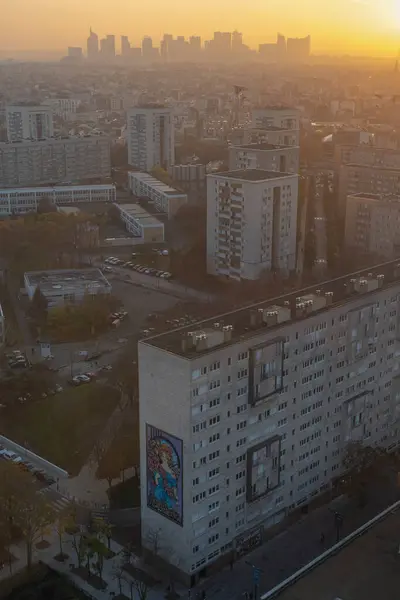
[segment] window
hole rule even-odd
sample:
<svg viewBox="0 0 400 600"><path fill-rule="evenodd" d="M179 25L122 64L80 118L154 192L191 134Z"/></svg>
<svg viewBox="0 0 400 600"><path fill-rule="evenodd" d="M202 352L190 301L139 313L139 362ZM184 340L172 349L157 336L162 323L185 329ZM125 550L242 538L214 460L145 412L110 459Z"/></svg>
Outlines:
<svg viewBox="0 0 400 600"><path fill-rule="evenodd" d="M236 443L236 447L240 447L245 444L246 444L247 438L243 438L239 439Z"/></svg>
<svg viewBox="0 0 400 600"><path fill-rule="evenodd" d="M192 485L195 486L199 484L199 477L196 477L196 478L192 480Z"/></svg>
<svg viewBox="0 0 400 600"><path fill-rule="evenodd" d="M220 452L221 451L217 450L208 455L208 460L210 461L214 460L220 456Z"/></svg>
<svg viewBox="0 0 400 600"><path fill-rule="evenodd" d="M199 551L199 545L195 545L192 550L194 555L195 554Z"/></svg>
<svg viewBox="0 0 400 600"><path fill-rule="evenodd" d="M209 383L209 389L210 391L214 389L216 389L220 387L220 380L215 380Z"/></svg>
<svg viewBox="0 0 400 600"><path fill-rule="evenodd" d="M210 365L209 370L211 372L220 369L220 361L216 361Z"/></svg>
<svg viewBox="0 0 400 600"><path fill-rule="evenodd" d="M211 479L219 475L220 469L221 468L217 467L208 472L208 479Z"/></svg>
<svg viewBox="0 0 400 600"><path fill-rule="evenodd" d="M239 353L238 356L238 361L244 360L248 358L248 353L247 351L245 352Z"/></svg>
<svg viewBox="0 0 400 600"><path fill-rule="evenodd" d="M237 429L238 431L244 429L246 427L247 423L246 419L245 421L243 421L237 424Z"/></svg>
<svg viewBox="0 0 400 600"><path fill-rule="evenodd" d="M203 500L206 496L206 492L204 491L195 495L192 500L193 504L197 503Z"/></svg>
<svg viewBox="0 0 400 600"><path fill-rule="evenodd" d="M211 528L215 526L219 523L219 517L215 517L209 521L209 528Z"/></svg>
<svg viewBox="0 0 400 600"><path fill-rule="evenodd" d="M198 424L194 425L193 424L192 431L194 433L196 433L202 430L206 429L207 426L206 421L204 421Z"/></svg>
<svg viewBox="0 0 400 600"><path fill-rule="evenodd" d="M219 538L219 533L216 533L208 538L208 543L209 545L213 544L217 542Z"/></svg>
<svg viewBox="0 0 400 600"><path fill-rule="evenodd" d="M213 503L209 504L208 510L210 511L208 512L212 512L219 509L220 505L220 501L214 501Z"/></svg>
<svg viewBox="0 0 400 600"><path fill-rule="evenodd" d="M280 420L278 420L277 426L280 427L281 427L287 424L288 420L286 417Z"/></svg>
<svg viewBox="0 0 400 600"><path fill-rule="evenodd" d="M243 404L237 407L237 414L239 414L245 411L248 407L247 403Z"/></svg>
<svg viewBox="0 0 400 600"><path fill-rule="evenodd" d="M219 440L220 438L220 434L218 433L216 433L211 436L210 435L209 442L210 444L215 442Z"/></svg>
<svg viewBox="0 0 400 600"><path fill-rule="evenodd" d="M217 406L220 405L220 398L217 398L210 400L209 404L209 408L212 408Z"/></svg>
<svg viewBox="0 0 400 600"><path fill-rule="evenodd" d="M240 464L240 463L245 461L246 459L246 455L245 453L237 457L235 461L237 463L235 464Z"/></svg>
<svg viewBox="0 0 400 600"><path fill-rule="evenodd" d="M246 476L246 470L242 470L242 471L237 472L235 477L236 479L237 480L238 480Z"/></svg>
<svg viewBox="0 0 400 600"><path fill-rule="evenodd" d="M219 490L219 484L217 484L209 488L208 493L209 497L210 496L218 492Z"/></svg>
<svg viewBox="0 0 400 600"><path fill-rule="evenodd" d="M239 396L247 394L248 389L247 386L244 386L237 389L237 394L238 398Z"/></svg>
<svg viewBox="0 0 400 600"><path fill-rule="evenodd" d="M237 378L239 380L244 378L248 376L248 370L247 368L243 368L238 371Z"/></svg>
<svg viewBox="0 0 400 600"><path fill-rule="evenodd" d="M210 427L215 425L219 423L220 421L220 415L217 415L209 419L209 425Z"/></svg>

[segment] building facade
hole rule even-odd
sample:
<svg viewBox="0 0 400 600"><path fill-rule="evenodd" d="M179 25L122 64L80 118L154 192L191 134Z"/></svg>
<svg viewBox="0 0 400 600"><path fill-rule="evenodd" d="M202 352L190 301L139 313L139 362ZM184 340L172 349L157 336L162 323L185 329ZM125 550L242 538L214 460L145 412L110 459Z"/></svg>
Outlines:
<svg viewBox="0 0 400 600"><path fill-rule="evenodd" d="M298 180L298 175L263 170L248 169L208 175L207 180L207 270L209 274L240 280L245 279L255 280L273 269L287 274L296 268L296 243Z"/></svg>
<svg viewBox="0 0 400 600"><path fill-rule="evenodd" d="M356 251L361 254L371 254L388 260L400 255L400 196L394 196L360 193L347 196L346 208L345 235L345 245L351 251Z"/></svg>
<svg viewBox="0 0 400 600"><path fill-rule="evenodd" d="M229 170L242 169L260 169L290 173L298 173L299 167L299 147L292 146L286 147L265 143L246 144L241 146L231 146L229 149Z"/></svg>
<svg viewBox="0 0 400 600"><path fill-rule="evenodd" d="M334 159L337 164L351 164L368 165L376 167L383 167L387 168L400 169L400 150L385 148L381 148L365 144L353 145L336 144L334 150Z"/></svg>
<svg viewBox="0 0 400 600"><path fill-rule="evenodd" d="M54 136L53 121L53 116L51 108L44 106L6 106L6 113L7 137L9 142L16 142L24 140L38 140L50 138Z"/></svg>
<svg viewBox="0 0 400 600"><path fill-rule="evenodd" d="M6 332L5 319L1 304L0 305L0 346L4 346L6 339Z"/></svg>
<svg viewBox="0 0 400 600"><path fill-rule="evenodd" d="M300 135L300 115L297 109L280 106L273 106L262 108L254 108L252 111L252 121L251 126L248 130L248 142L265 142L273 144L289 146L294 145L299 147Z"/></svg>
<svg viewBox="0 0 400 600"><path fill-rule="evenodd" d="M36 212L41 201L45 199L56 205L77 205L85 203L104 202L116 202L116 189L114 185L92 185L74 186L41 187L21 188L9 189L11 188L0 189L0 216L6 216L14 214L22 214L30 212Z"/></svg>
<svg viewBox="0 0 400 600"><path fill-rule="evenodd" d="M166 215L168 219L172 218L182 205L186 204L188 200L186 194L177 190L146 173L130 171L128 177L129 188L132 194L138 197L145 197L152 201L156 210Z"/></svg>
<svg viewBox="0 0 400 600"><path fill-rule="evenodd" d="M352 164L341 165L339 173L339 209L344 217L346 209L346 204L347 196L359 193L392 195L396 196L400 196L400 169L380 166L375 166L364 164Z"/></svg>
<svg viewBox="0 0 400 600"><path fill-rule="evenodd" d="M118 209L120 218L127 230L135 237L139 237L144 243L159 242L164 242L164 224L162 223L152 215L145 210L138 204L117 204L116 207Z"/></svg>
<svg viewBox="0 0 400 600"><path fill-rule="evenodd" d="M110 141L107 137L92 137L80 138L55 139L37 142L28 141L17 143L0 143L0 186L8 187L64 183L73 183L108 178L111 174Z"/></svg>
<svg viewBox="0 0 400 600"><path fill-rule="evenodd" d="M392 262L288 295L216 317L177 331L168 332L139 343L139 374L142 544L152 552L152 532L158 532L159 556L179 569L187 581L194 585L198 576L207 575L209 566L222 557L238 557L262 541L264 531L332 486L343 474L343 457L350 442L394 448L399 440L400 397L399 352L400 268L398 262Z"/></svg>
<svg viewBox="0 0 400 600"><path fill-rule="evenodd" d="M149 171L154 167L159 165L165 169L174 164L175 157L174 146L174 126L172 110L166 107L158 105L148 105L141 107L136 107L132 108L127 111L127 132L128 160L129 164L138 169L145 171Z"/></svg>

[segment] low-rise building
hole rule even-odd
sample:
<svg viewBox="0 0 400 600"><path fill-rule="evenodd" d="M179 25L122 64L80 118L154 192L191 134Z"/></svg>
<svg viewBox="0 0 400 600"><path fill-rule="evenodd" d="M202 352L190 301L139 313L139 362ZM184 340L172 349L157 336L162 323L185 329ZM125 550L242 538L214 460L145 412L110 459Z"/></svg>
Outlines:
<svg viewBox="0 0 400 600"><path fill-rule="evenodd" d="M67 186L41 187L18 188L12 189L0 189L0 216L5 216L13 214L23 214L29 212L36 212L39 204L41 200L45 199L56 205L63 205L78 204L96 202L115 202L116 198L116 189L114 185L88 185L76 186L71 185Z"/></svg>
<svg viewBox="0 0 400 600"><path fill-rule="evenodd" d="M141 238L143 243L160 242L164 242L164 224L155 217L142 208L139 204L116 204L116 208L118 209L120 218L126 228L133 236Z"/></svg>
<svg viewBox="0 0 400 600"><path fill-rule="evenodd" d="M270 171L277 171L285 173L298 173L299 167L299 146L290 146L286 147L267 143L255 143L229 147L229 170L242 169L262 169Z"/></svg>
<svg viewBox="0 0 400 600"><path fill-rule="evenodd" d="M186 194L166 184L147 173L141 172L131 171L128 173L129 183L129 188L133 195L140 197L146 197L154 203L154 207L157 211L166 215L168 219L172 218L182 205L186 204L188 199Z"/></svg>
<svg viewBox="0 0 400 600"><path fill-rule="evenodd" d="M81 269L36 271L26 272L24 275L24 283L27 294L31 301L35 292L38 287L47 300L49 308L63 305L69 303L73 304L81 302L87 296L93 296L101 294L110 294L112 290L110 283L99 269L93 268L89 269Z"/></svg>

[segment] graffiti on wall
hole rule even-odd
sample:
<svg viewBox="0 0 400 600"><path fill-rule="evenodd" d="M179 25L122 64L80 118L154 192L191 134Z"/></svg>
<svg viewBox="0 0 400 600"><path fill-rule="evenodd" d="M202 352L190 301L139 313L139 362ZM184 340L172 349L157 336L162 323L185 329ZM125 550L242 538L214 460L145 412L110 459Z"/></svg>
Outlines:
<svg viewBox="0 0 400 600"><path fill-rule="evenodd" d="M180 526L183 522L182 475L182 455L183 445L182 440L159 429L147 424L146 429L147 491L147 506Z"/></svg>

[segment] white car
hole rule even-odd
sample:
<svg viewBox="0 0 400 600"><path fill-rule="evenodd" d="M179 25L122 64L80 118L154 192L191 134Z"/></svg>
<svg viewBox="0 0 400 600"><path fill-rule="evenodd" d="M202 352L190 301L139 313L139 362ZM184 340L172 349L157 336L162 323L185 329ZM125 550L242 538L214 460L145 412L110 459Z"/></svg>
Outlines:
<svg viewBox="0 0 400 600"><path fill-rule="evenodd" d="M89 377L83 374L81 375L73 376L72 381L75 385L79 385L83 383L88 383L92 380Z"/></svg>

